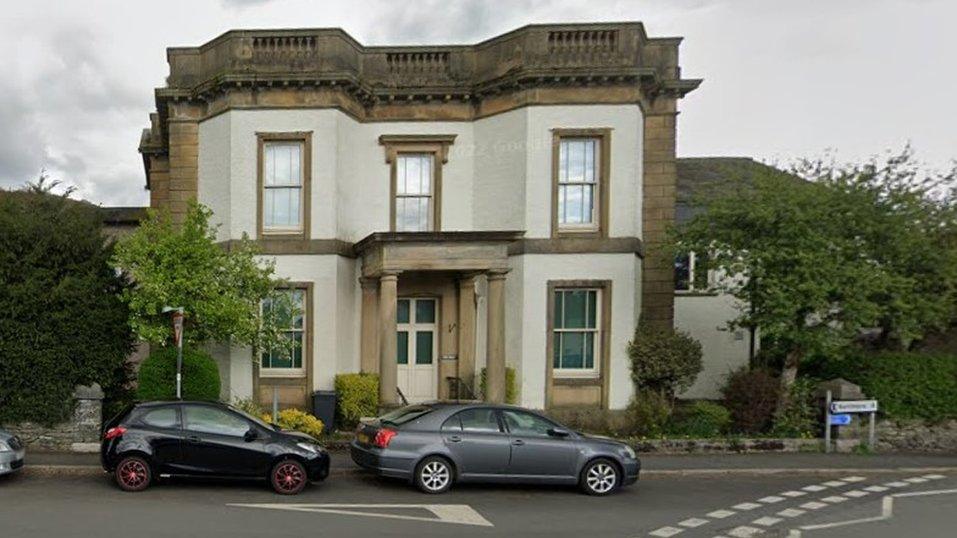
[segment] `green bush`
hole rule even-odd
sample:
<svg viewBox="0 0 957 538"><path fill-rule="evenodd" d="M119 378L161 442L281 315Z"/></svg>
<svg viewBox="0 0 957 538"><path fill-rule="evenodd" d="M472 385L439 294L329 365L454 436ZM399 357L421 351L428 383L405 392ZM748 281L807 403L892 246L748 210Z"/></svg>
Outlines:
<svg viewBox="0 0 957 538"><path fill-rule="evenodd" d="M313 415L297 409L290 408L278 412L278 420L274 421L272 416L268 413L261 414L261 417L264 421L275 424L285 430L292 430L305 433L315 438L319 438L323 433L324 425L322 421Z"/></svg>
<svg viewBox="0 0 957 538"><path fill-rule="evenodd" d="M517 403L517 394L516 373L514 369L510 367L506 367L506 403L511 404ZM484 367L480 373L480 394L484 396L486 392L486 370Z"/></svg>
<svg viewBox="0 0 957 538"><path fill-rule="evenodd" d="M563 407L548 409L547 414L550 418L572 430L593 434L604 435L621 438L632 436L636 434L636 428L634 414L629 410L613 410L587 406L579 407Z"/></svg>
<svg viewBox="0 0 957 538"><path fill-rule="evenodd" d="M783 437L799 437L808 438L812 436L817 428L817 410L815 406L815 382L807 378L798 378L791 387L787 406L782 410L777 411L773 421L772 435Z"/></svg>
<svg viewBox="0 0 957 538"><path fill-rule="evenodd" d="M670 399L656 391L640 391L633 398L629 405L628 410L632 416L634 433L639 436L650 437L657 437L663 434L672 411Z"/></svg>
<svg viewBox="0 0 957 538"><path fill-rule="evenodd" d="M112 245L102 234L102 217L96 206L49 193L42 181L28 191L0 191L0 423L30 421L45 424L60 422L71 416L74 403L72 395L76 385L100 384L110 401L118 398L128 380L123 365L132 348L133 339L128 321L129 311L119 298L127 283L111 268Z"/></svg>
<svg viewBox="0 0 957 538"><path fill-rule="evenodd" d="M910 352L887 352L872 354L861 352L843 358L829 359L818 358L816 364L809 364L806 373L821 379L841 377L859 385L866 396L878 400L881 413L891 418L939 420L957 417L957 356L953 355Z"/></svg>
<svg viewBox="0 0 957 538"><path fill-rule="evenodd" d="M737 433L753 434L766 432L771 426L780 391L780 380L768 370L743 368L729 374L725 386L721 389L724 406L730 411L732 420L732 430Z"/></svg>
<svg viewBox="0 0 957 538"><path fill-rule="evenodd" d="M378 412L379 402L379 379L377 375L366 373L355 373L353 374L340 374L335 377L335 388L337 395L337 407L336 414L339 427L345 429L354 427L361 418L376 416Z"/></svg>
<svg viewBox="0 0 957 538"><path fill-rule="evenodd" d="M141 364L138 376L137 398L142 401L175 399L175 382L177 355L177 349L173 347L155 349ZM182 399L214 401L218 400L220 395L220 378L217 364L206 352L187 347L183 349L182 380Z"/></svg>
<svg viewBox="0 0 957 538"><path fill-rule="evenodd" d="M726 432L731 424L731 414L729 410L718 403L707 401L696 401L676 409L668 426L668 433L696 438L709 438L716 437Z"/></svg>
<svg viewBox="0 0 957 538"><path fill-rule="evenodd" d="M700 343L689 335L671 328L659 329L641 321L635 331L634 338L628 345L627 351L631 362L632 380L637 390L647 389L653 390L670 397L690 387L702 369L702 349Z"/></svg>

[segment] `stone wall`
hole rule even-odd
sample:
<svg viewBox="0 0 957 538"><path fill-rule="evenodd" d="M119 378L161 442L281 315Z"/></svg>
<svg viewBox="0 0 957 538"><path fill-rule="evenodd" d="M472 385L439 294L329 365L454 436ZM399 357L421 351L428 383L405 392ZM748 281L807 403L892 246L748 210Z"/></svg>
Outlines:
<svg viewBox="0 0 957 538"><path fill-rule="evenodd" d="M76 404L71 420L51 426L26 422L17 424L5 425L5 429L19 436L29 450L43 450L85 452L95 452L99 450L100 433L102 421L102 402L104 395L98 383L91 386L78 386L74 393Z"/></svg>
<svg viewBox="0 0 957 538"><path fill-rule="evenodd" d="M936 423L931 423L920 420L898 421L887 420L879 423L876 428L877 442L877 450L883 452L893 451L906 452L922 452L957 453L957 420L949 420Z"/></svg>

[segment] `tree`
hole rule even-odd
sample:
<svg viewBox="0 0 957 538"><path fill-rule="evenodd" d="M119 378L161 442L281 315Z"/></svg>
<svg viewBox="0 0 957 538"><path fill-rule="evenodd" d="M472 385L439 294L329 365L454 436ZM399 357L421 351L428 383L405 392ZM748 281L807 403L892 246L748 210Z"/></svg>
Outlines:
<svg viewBox="0 0 957 538"><path fill-rule="evenodd" d="M632 379L637 389L652 390L668 400L673 399L676 394L690 387L702 369L702 348L700 343L686 333L669 328L661 329L644 322L639 322L632 341L628 345L627 351L631 362Z"/></svg>
<svg viewBox="0 0 957 538"><path fill-rule="evenodd" d="M162 312L165 306L184 307L184 345L196 345L206 342L227 342L262 349L288 350L290 340L283 338L281 330L296 310L284 294L274 293L283 283L274 277L274 263L257 260L257 249L245 235L239 243L228 249L216 242L216 227L210 225L211 210L192 201L182 225L175 225L167 212L153 211L137 230L117 245L114 263L130 276L135 285L125 290L122 297L131 310L130 326L141 339L154 343L164 344L172 339L170 317ZM274 308L261 309L260 304L268 297Z"/></svg>
<svg viewBox="0 0 957 538"><path fill-rule="evenodd" d="M109 265L114 246L101 234L101 217L96 206L68 198L69 188L64 195L51 194L51 189L57 186L42 173L39 180L20 191L0 191L0 355L0 422L31 421L50 424L66 419L72 411L72 395L76 385L99 383L109 395L127 381L120 374L134 341L128 325L128 308L119 298L127 283Z"/></svg>
<svg viewBox="0 0 957 538"><path fill-rule="evenodd" d="M953 191L957 169L944 174L921 172L908 147L901 154L863 164L842 166L824 160L802 161L789 174L767 166L698 194L695 204L705 208L675 232L674 245L677 250L709 252L709 267L722 275L716 286L746 304L731 323L733 327L759 327L764 340L774 342L783 355L779 410L785 406L801 360L808 354L835 352L856 340L864 329L879 329L884 338L905 347L929 330L944 327L954 316L957 303L957 205Z"/></svg>

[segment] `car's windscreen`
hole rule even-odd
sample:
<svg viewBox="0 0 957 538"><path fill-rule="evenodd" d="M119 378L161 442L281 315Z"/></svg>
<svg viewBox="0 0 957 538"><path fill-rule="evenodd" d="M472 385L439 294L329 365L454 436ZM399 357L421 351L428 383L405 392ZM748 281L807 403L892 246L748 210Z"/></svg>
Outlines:
<svg viewBox="0 0 957 538"><path fill-rule="evenodd" d="M381 424L401 425L407 423L425 415L433 410L432 407L424 405L412 405L400 408L379 417Z"/></svg>
<svg viewBox="0 0 957 538"><path fill-rule="evenodd" d="M275 429L274 427L266 422L260 418L246 412L233 406L228 406L231 410L241 415L245 418L266 429Z"/></svg>

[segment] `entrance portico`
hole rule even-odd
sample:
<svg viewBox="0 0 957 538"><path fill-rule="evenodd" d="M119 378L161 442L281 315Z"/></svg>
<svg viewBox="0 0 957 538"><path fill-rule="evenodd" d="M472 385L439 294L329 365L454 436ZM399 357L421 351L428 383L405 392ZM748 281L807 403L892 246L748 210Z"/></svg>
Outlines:
<svg viewBox="0 0 957 538"><path fill-rule="evenodd" d="M476 336L486 338L486 401L501 403L505 398L505 281L508 270L508 244L522 237L523 232L496 231L492 232L389 232L372 234L356 244L355 251L361 259L362 306L361 329L361 367L363 371L378 373L380 378L380 403L385 406L397 405L401 400L399 394L399 348L397 308L400 295L406 301L414 301L418 298L434 301L437 356L430 357L435 363L435 394L440 398L453 397L453 384L474 390L476 373ZM477 304L475 287L477 279L487 280L487 334L476 335ZM411 318L403 318L403 328L408 330ZM459 392L456 397L469 397Z"/></svg>

